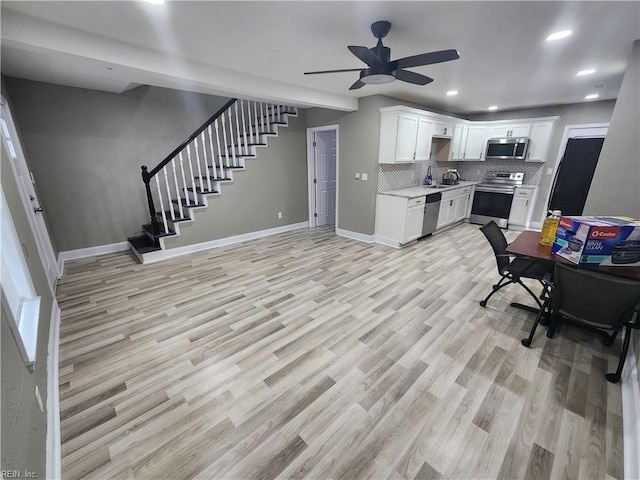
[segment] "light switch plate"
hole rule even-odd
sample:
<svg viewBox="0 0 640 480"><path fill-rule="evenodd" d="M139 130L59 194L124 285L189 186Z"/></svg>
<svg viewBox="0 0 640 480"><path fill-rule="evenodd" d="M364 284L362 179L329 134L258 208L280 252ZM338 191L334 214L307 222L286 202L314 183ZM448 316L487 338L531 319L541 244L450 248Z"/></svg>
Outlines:
<svg viewBox="0 0 640 480"><path fill-rule="evenodd" d="M368 174L366 173L362 173L361 177L362 181L366 181L368 178Z"/></svg>
<svg viewBox="0 0 640 480"><path fill-rule="evenodd" d="M354 175L355 179L360 179L360 173L356 172Z"/></svg>

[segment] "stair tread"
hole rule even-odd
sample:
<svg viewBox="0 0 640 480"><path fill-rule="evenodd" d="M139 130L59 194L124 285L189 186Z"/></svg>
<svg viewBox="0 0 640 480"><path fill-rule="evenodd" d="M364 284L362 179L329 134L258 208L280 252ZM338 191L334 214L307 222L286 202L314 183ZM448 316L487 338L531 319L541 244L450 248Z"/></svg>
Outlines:
<svg viewBox="0 0 640 480"><path fill-rule="evenodd" d="M203 176L204 179L209 178L212 180L210 181L223 182L230 182L234 180L228 177L215 177L211 176L207 177L208 176ZM196 181L197 180L201 179L199 177L195 177Z"/></svg>
<svg viewBox="0 0 640 480"><path fill-rule="evenodd" d="M150 234L159 237L163 237L177 235L174 231L170 230L167 233L164 229L164 227L161 222L159 225L160 231L157 235L153 233L153 228L152 224L147 224L143 225L143 228Z"/></svg>
<svg viewBox="0 0 640 480"><path fill-rule="evenodd" d="M215 190L201 189L203 188L197 187L195 189L196 193L205 194L216 194L220 193L219 191ZM190 192L194 191L193 187L187 187L186 190Z"/></svg>
<svg viewBox="0 0 640 480"><path fill-rule="evenodd" d="M142 254L154 251L162 250L160 247L156 247L154 242L146 235L142 236L139 236L127 238L129 243L138 253Z"/></svg>
<svg viewBox="0 0 640 480"><path fill-rule="evenodd" d="M198 203L193 204L189 204L185 199L182 199L181 198L183 207L193 208L196 207L202 207L206 206L202 203L196 202ZM178 200L174 199L173 201L172 199L172 203L178 204Z"/></svg>
<svg viewBox="0 0 640 480"><path fill-rule="evenodd" d="M175 211L174 212L175 219L171 218L171 211L165 211L165 215L167 219L167 221L175 222L179 222L190 221L191 219L190 217L186 216L180 217L180 216L179 212ZM162 215L160 211L159 213L156 214L159 219L161 219Z"/></svg>

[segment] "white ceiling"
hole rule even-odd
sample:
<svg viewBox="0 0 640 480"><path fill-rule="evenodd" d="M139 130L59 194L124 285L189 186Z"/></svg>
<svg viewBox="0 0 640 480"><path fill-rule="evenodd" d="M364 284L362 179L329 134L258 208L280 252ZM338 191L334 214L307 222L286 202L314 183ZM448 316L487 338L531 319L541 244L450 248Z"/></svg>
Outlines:
<svg viewBox="0 0 640 480"><path fill-rule="evenodd" d="M633 41L640 38L640 2L512 1L433 2L359 1L339 1L255 2L171 1L158 5L135 1L30 1L2 1L2 71L5 75L59 84L117 92L142 84L146 84L247 98L261 98L304 106L314 105L345 110L357 109L357 97L382 94L456 113L465 114L485 111L489 105L497 105L502 110L526 107L583 102L586 94L599 93L599 100L616 99ZM389 20L393 25L383 44L391 48L391 59L454 47L460 52L460 60L410 69L435 79L425 87L398 82L348 91L349 86L358 78L358 72L305 76L304 71L366 67L347 50L347 45L375 46L369 25L378 20ZM566 28L574 31L570 37L553 43L544 41L548 34ZM588 77L576 77L576 71L594 67L598 72ZM460 91L454 98L444 95L451 88Z"/></svg>

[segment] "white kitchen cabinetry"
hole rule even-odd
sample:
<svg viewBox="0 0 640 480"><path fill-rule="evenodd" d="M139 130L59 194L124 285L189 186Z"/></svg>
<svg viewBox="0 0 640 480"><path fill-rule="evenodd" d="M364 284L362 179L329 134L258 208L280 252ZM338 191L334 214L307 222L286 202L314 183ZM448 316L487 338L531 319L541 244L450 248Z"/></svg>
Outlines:
<svg viewBox="0 0 640 480"><path fill-rule="evenodd" d="M528 228L533 210L537 191L537 187L533 186L516 187L512 204L508 221L508 226L512 229L523 230Z"/></svg>
<svg viewBox="0 0 640 480"><path fill-rule="evenodd" d="M398 247L415 240L421 236L423 223L426 193L424 197L409 198L380 194L377 197L375 235L381 243Z"/></svg>
<svg viewBox="0 0 640 480"><path fill-rule="evenodd" d="M529 150L525 161L530 162L545 162L551 136L553 130L554 122L542 122L538 123L533 123L531 127L530 136L530 141Z"/></svg>
<svg viewBox="0 0 640 480"><path fill-rule="evenodd" d="M494 138L513 137L520 138L525 137L529 137L531 130L531 123L519 123L512 124L507 123L501 124L491 125L488 130L488 134L487 138Z"/></svg>
<svg viewBox="0 0 640 480"><path fill-rule="evenodd" d="M468 125L468 132L464 149L464 152L461 160L466 161L481 161L485 160L486 147L487 141L487 128L483 125Z"/></svg>
<svg viewBox="0 0 640 480"><path fill-rule="evenodd" d="M435 127L433 133L434 136L449 138L453 136L454 131L454 127L453 123L451 123L440 121L435 121Z"/></svg>
<svg viewBox="0 0 640 480"><path fill-rule="evenodd" d="M464 151L468 134L468 126L464 124L456 124L454 127L453 136L451 142L449 161L458 161L463 159Z"/></svg>
<svg viewBox="0 0 640 480"><path fill-rule="evenodd" d="M435 122L429 118L412 113L382 113L381 118L381 125L379 151L379 163L404 163L428 160L431 152L431 140Z"/></svg>
<svg viewBox="0 0 640 480"><path fill-rule="evenodd" d="M442 197L440 205L436 230L440 230L456 223L458 223L469 217L469 207L474 186L468 186L442 192Z"/></svg>

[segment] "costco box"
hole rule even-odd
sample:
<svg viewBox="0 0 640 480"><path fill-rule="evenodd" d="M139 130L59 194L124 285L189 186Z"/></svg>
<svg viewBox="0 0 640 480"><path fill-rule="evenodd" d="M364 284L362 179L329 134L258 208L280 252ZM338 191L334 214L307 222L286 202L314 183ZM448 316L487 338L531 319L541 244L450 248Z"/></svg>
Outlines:
<svg viewBox="0 0 640 480"><path fill-rule="evenodd" d="M561 216L552 248L552 252L576 264L591 264L615 266L640 266L640 221L626 217L604 216Z"/></svg>

